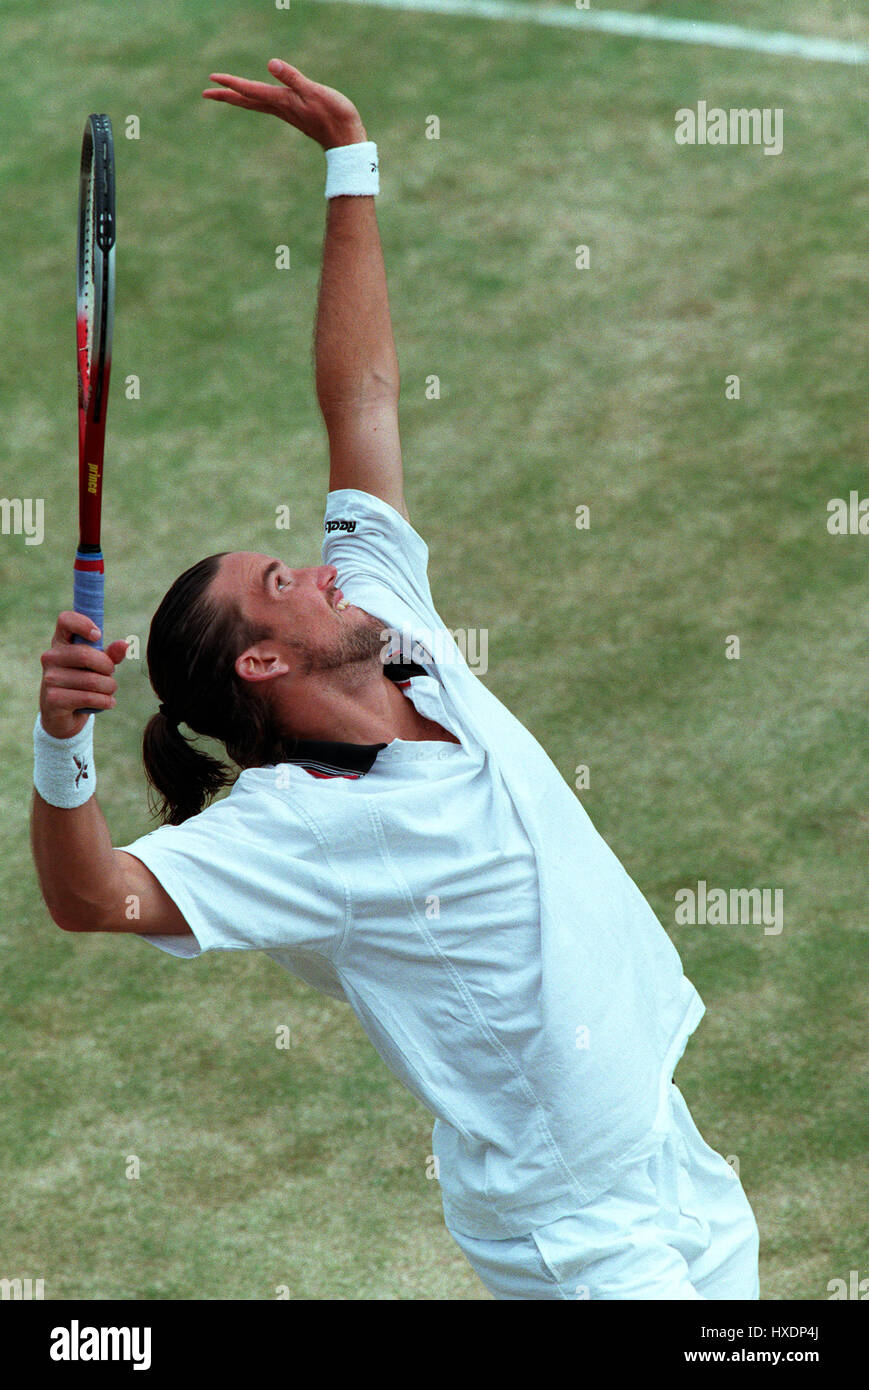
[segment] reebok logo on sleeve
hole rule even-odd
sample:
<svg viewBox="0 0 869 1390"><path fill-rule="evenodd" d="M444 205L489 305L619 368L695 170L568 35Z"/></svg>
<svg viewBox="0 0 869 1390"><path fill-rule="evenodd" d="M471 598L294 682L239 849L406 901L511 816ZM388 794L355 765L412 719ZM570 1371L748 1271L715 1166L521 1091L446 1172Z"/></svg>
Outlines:
<svg viewBox="0 0 869 1390"><path fill-rule="evenodd" d="M325 522L325 532L327 535L335 531L342 531L350 533L354 532L356 528L356 520L351 520L342 519Z"/></svg>

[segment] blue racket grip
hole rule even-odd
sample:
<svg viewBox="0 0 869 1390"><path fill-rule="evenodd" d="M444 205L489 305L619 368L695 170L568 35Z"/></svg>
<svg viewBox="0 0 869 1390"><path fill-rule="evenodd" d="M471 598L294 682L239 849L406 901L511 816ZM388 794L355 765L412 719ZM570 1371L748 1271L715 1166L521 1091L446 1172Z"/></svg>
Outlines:
<svg viewBox="0 0 869 1390"><path fill-rule="evenodd" d="M78 636L73 637L73 643L83 643L102 649L103 645L104 601L104 562L101 550L83 552L77 549L74 570L74 583L73 606L75 611L88 617L100 630L100 638L93 642ZM91 712L96 713L100 711L84 708L75 713Z"/></svg>
<svg viewBox="0 0 869 1390"><path fill-rule="evenodd" d="M102 632L104 619L104 559L101 551L82 552L77 550L74 571L74 587L73 606L75 611L88 617L100 630L100 640L87 644L102 648L103 642ZM77 637L73 640L82 642L87 639Z"/></svg>

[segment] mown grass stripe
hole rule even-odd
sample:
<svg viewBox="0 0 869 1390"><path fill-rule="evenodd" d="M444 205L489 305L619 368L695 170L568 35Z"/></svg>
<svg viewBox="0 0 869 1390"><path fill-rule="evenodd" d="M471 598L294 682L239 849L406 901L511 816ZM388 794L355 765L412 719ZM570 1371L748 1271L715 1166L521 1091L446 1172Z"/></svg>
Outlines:
<svg viewBox="0 0 869 1390"><path fill-rule="evenodd" d="M393 9L532 23L544 26L601 32L615 35L745 50L772 55L855 65L869 63L869 46L823 38L807 37L785 32L765 32L739 26L607 10L602 11L528 4L515 0L339 0L344 3Z"/></svg>

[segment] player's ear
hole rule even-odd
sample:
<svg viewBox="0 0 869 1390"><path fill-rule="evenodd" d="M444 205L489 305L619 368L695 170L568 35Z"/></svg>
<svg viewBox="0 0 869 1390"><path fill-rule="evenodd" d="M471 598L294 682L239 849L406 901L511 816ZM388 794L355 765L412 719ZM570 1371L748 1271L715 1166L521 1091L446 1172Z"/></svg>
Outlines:
<svg viewBox="0 0 869 1390"><path fill-rule="evenodd" d="M238 656L235 662L235 671L242 679L254 682L269 680L287 674L290 668L283 658L267 643L259 643L251 646Z"/></svg>

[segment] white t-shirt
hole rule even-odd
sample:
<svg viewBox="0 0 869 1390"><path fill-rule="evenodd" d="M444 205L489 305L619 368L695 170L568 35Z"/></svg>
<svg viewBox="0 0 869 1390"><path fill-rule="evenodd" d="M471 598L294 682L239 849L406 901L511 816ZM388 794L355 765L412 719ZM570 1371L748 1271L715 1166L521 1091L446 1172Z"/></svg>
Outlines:
<svg viewBox="0 0 869 1390"><path fill-rule="evenodd" d="M361 491L346 489L328 494L323 561L335 565L343 595L402 636L398 646L418 664L402 688L420 712L457 735L462 744L394 740L385 747L302 743L296 761L242 772L229 795L179 827L163 826L124 848L152 870L186 918L194 936L145 938L170 953L188 957L210 949L260 949L300 979L351 1005L382 1059L436 1117L433 1134L446 1220L455 1229L483 1237L520 1235L570 1212L612 1186L625 1166L655 1152L664 1137L671 1074L704 1010L664 930L541 746L472 673L434 608L427 579L427 546L391 506Z"/></svg>

